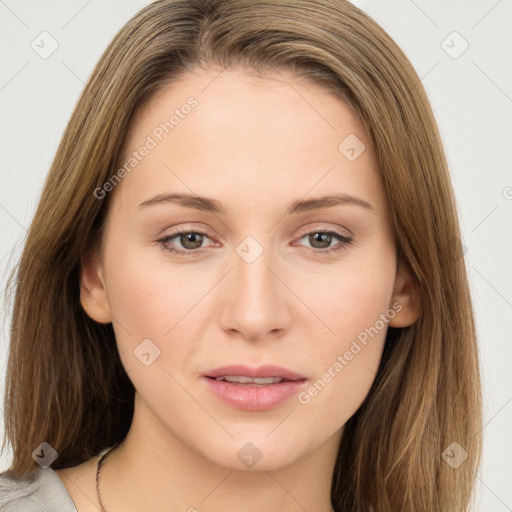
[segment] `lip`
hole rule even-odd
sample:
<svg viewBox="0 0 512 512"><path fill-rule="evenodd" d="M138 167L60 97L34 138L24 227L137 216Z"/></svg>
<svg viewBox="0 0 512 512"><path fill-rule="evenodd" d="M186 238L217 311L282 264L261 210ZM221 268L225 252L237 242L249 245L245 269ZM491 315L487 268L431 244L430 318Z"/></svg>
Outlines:
<svg viewBox="0 0 512 512"><path fill-rule="evenodd" d="M263 365L255 368L243 365L233 364L210 370L204 373L204 376L216 378L216 377L227 376L245 376L253 378L259 377L263 378L268 377L281 377L289 381L305 379L306 377L297 373L282 367L274 365Z"/></svg>
<svg viewBox="0 0 512 512"><path fill-rule="evenodd" d="M202 378L209 390L225 403L235 408L250 411L261 411L275 408L292 396L298 394L305 384L308 378L288 369L272 365L266 365L256 368L240 365L229 365L205 372ZM265 385L244 385L218 380L214 378L227 375L235 376L260 377L281 377L286 380L278 383Z"/></svg>

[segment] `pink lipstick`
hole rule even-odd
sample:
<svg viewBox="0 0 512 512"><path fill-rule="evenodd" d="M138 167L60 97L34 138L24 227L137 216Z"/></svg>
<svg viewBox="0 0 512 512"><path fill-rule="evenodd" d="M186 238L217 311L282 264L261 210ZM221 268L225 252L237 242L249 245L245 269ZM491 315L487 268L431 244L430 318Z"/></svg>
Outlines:
<svg viewBox="0 0 512 512"><path fill-rule="evenodd" d="M307 377L282 367L271 365L266 365L255 368L242 365L229 365L205 372L203 379L210 390L225 403L239 409L250 411L262 411L276 407L292 396L297 394L305 385Z"/></svg>

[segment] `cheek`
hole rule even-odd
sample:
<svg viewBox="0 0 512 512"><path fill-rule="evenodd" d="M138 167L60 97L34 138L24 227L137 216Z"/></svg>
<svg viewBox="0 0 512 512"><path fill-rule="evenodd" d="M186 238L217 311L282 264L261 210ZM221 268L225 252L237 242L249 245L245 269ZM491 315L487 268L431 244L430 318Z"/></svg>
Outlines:
<svg viewBox="0 0 512 512"><path fill-rule="evenodd" d="M319 316L330 330L321 330L324 334L322 343L315 346L315 356L318 362L316 366L316 377L309 388L297 398L306 409L319 411L321 417L327 410L331 416L323 419L333 427L337 424L343 424L358 409L370 390L379 366L385 341L389 321L394 315L395 311L390 305L393 289L395 273L395 260L391 257L372 264L350 265L331 274L331 280L322 287L315 287L316 293L309 296L311 309L319 312Z"/></svg>
<svg viewBox="0 0 512 512"><path fill-rule="evenodd" d="M138 251L126 252L110 264L108 276L109 302L112 312L119 324L123 325L136 338L145 337L162 339L187 312L194 303L198 301L205 288L204 283L199 279L194 279L178 265L173 266L168 263L160 250L157 246Z"/></svg>
<svg viewBox="0 0 512 512"><path fill-rule="evenodd" d="M322 343L317 345L314 356L316 358L315 375L308 388L297 396L299 404L321 421L328 430L334 430L345 423L359 408L369 392L378 370L385 342L387 323L378 317L386 312L385 301L370 295L361 295L364 301L350 307L352 315L343 315L346 311L341 307L336 308L340 319L331 318L337 337L326 337ZM335 340L329 343L329 339Z"/></svg>
<svg viewBox="0 0 512 512"><path fill-rule="evenodd" d="M165 409L172 404L169 397L180 397L180 387L172 377L174 373L173 366L181 367L185 366L188 344L182 342L182 337L178 335L180 329L187 325L187 312L197 300L201 290L198 283L185 278L183 273L177 268L171 271L169 265L165 265L159 247L151 249L126 251L106 262L106 273L109 303L114 320L114 327L118 348L123 365L138 392L157 410L159 406Z"/></svg>
<svg viewBox="0 0 512 512"><path fill-rule="evenodd" d="M329 346L340 348L349 340L355 337L366 328L372 326L389 308L393 290L395 275L395 264L393 259L370 264L360 261L356 263L348 262L323 274L317 274L314 279L308 277L303 279L297 294L302 297L312 311L318 314L324 327L325 339Z"/></svg>

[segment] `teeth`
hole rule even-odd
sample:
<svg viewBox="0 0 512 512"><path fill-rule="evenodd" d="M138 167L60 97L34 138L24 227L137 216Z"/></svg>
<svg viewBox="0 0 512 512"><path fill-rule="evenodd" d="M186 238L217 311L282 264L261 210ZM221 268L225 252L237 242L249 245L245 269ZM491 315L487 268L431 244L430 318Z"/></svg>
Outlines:
<svg viewBox="0 0 512 512"><path fill-rule="evenodd" d="M280 383L283 379L280 377L255 378L243 376L223 376L221 377L217 377L216 380L224 380L230 382L235 382L244 384L245 383L268 384Z"/></svg>

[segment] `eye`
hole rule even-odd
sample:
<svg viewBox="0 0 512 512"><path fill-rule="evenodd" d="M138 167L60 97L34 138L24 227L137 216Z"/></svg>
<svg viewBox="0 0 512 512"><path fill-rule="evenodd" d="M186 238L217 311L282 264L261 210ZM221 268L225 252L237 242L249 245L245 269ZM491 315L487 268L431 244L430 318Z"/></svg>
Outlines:
<svg viewBox="0 0 512 512"><path fill-rule="evenodd" d="M346 249L346 246L352 242L352 237L351 237L336 230L330 229L331 230L318 229L316 230L310 231L304 234L299 240L305 239L309 242L312 252L325 255L338 251L342 249ZM340 243L333 249L329 248L334 247L330 244L337 239Z"/></svg>
<svg viewBox="0 0 512 512"><path fill-rule="evenodd" d="M162 249L170 253L187 256L194 256L201 252L200 249L205 238L209 238L207 233L201 231L188 229L177 229L175 232L170 234L157 241L161 244ZM185 251L175 247L176 242L170 243L173 239L177 239Z"/></svg>
<svg viewBox="0 0 512 512"><path fill-rule="evenodd" d="M199 230L185 229L182 228L156 241L161 245L162 249L172 254L183 256L195 256L202 252L204 239L210 238L207 233ZM317 229L303 234L299 240L306 239L309 243L311 248L307 250L316 254L326 255L346 248L346 246L352 242L352 237L332 229ZM332 247L331 243L336 240L340 241L337 247L335 243L334 249L329 249ZM178 241L183 249L175 248ZM177 242L171 242L176 238Z"/></svg>

